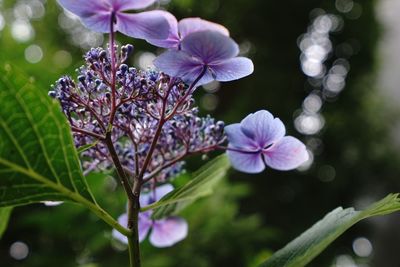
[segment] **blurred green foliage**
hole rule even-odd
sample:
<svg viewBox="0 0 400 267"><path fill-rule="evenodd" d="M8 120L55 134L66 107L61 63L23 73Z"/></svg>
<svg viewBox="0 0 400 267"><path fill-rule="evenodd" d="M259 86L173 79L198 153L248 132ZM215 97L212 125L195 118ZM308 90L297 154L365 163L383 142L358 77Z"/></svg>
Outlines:
<svg viewBox="0 0 400 267"><path fill-rule="evenodd" d="M359 1L362 7L362 15L357 19L344 18L344 29L332 36L335 45L355 39L361 48L350 60L351 69L345 89L336 101L325 104L323 110L327 126L316 137L322 144L316 154L312 168L306 172L294 172L282 173L269 170L261 174L251 176L234 172L220 186L213 196L198 202L183 213L190 226L189 238L174 247L166 249L154 249L145 241L143 248L144 266L232 266L255 266L322 217L328 211L339 205L349 206L378 199L390 192L399 191L400 161L387 136L392 114L386 109L375 88L375 51L380 30L374 15L374 0ZM310 12L315 8L322 8L328 12L337 13L333 1L324 0L282 1L236 0L172 0L167 9L179 18L197 16L227 25L236 40L249 45L249 56L254 60L256 71L250 78L225 84L215 95L221 100L212 115L229 123L237 122L250 112L266 108L284 121L289 134L296 135L307 142L310 138L296 134L293 124L294 113L310 90L299 66L299 51L296 39L305 32L310 21ZM86 210L76 205L64 204L58 207L35 205L16 209L12 216L10 226L0 243L0 266L25 266L34 267L51 266L68 267L127 266L127 253L122 245L110 240L110 229ZM6 19L6 26L0 33L0 61L10 61L34 76L47 92L51 83L64 74L72 74L81 63L82 50L71 43L71 36L58 26L60 10L55 1L49 0L45 3L46 13L42 19L32 21L36 37L25 43L18 43L11 36L9 24L12 20L12 7L19 1L3 0L1 11ZM115 218L124 211L125 205L122 191L115 187L113 179L91 174L89 181L97 197ZM337 241L309 266L329 266L337 255L346 254L356 257L351 250L352 241L361 234L373 239L375 229L368 222L354 228ZM9 256L9 245L18 240L28 243L30 255L24 261L16 261ZM32 64L25 61L25 49L32 43L39 44L45 56L39 63ZM383 264L371 266L399 266L399 260L387 251L378 250L386 256ZM333 166L336 176L331 182L324 182L321 178L325 166ZM137 51L158 51L141 40L133 42ZM55 55L59 50L71 55L70 64L60 63ZM198 157L189 162L188 169L194 169L203 163ZM120 35L119 40L124 43L133 41ZM199 99L206 93L199 91ZM390 246L383 240L381 246Z"/></svg>

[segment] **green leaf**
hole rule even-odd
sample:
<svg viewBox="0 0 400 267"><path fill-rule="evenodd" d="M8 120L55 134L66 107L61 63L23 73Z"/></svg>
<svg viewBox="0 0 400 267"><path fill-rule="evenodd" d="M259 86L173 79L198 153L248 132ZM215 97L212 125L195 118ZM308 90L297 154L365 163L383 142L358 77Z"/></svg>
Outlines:
<svg viewBox="0 0 400 267"><path fill-rule="evenodd" d="M176 214L196 200L202 197L212 194L216 186L221 179L225 177L230 167L230 163L225 154L214 159L205 165L193 174L192 179L185 185L176 189L162 198L161 200L153 204L143 208L142 211L151 209L155 209L152 218L157 219Z"/></svg>
<svg viewBox="0 0 400 267"><path fill-rule="evenodd" d="M318 255L331 243L348 229L359 221L370 217L384 215L400 210L400 199L398 194L390 194L387 197L380 201L375 203L365 210L363 211L357 211L352 208L343 209L342 207L337 208L329 213L321 220L315 224L305 232L278 251L264 263L259 267L301 267L306 265Z"/></svg>
<svg viewBox="0 0 400 267"><path fill-rule="evenodd" d="M0 239L1 239L8 225L8 222L13 208L11 207L3 207L5 208L0 208Z"/></svg>
<svg viewBox="0 0 400 267"><path fill-rule="evenodd" d="M32 79L27 78L24 74L9 65L0 68L0 187L0 206L12 206L50 200L54 201L65 200L94 203L93 197L84 178L68 124L65 117L60 110L60 106L48 97L43 88L39 88Z"/></svg>

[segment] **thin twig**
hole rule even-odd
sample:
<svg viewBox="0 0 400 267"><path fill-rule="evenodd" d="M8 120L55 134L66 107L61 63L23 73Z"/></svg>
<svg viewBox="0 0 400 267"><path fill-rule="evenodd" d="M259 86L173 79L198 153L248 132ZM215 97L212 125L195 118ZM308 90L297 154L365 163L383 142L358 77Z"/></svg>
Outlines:
<svg viewBox="0 0 400 267"><path fill-rule="evenodd" d="M97 139L101 140L105 140L105 136L92 132L86 130L73 126L71 126L72 131L87 135L88 135Z"/></svg>

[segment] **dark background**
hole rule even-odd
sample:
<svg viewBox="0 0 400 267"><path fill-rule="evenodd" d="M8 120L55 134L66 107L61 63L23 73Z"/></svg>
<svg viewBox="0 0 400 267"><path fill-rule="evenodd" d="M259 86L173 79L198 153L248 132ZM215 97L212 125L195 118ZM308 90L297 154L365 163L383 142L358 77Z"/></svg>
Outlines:
<svg viewBox="0 0 400 267"><path fill-rule="evenodd" d="M306 143L313 155L312 165L304 171L278 172L269 169L259 175L247 175L233 171L210 198L199 201L182 214L190 223L189 238L173 247L166 249L155 249L146 241L143 245L144 266L189 266L193 267L212 266L255 266L337 206L361 208L391 192L399 191L400 159L390 137L390 127L397 114L386 107L385 101L380 95L376 77L378 66L377 45L383 31L375 16L375 1L355 1L352 9L344 11L339 7L351 1L305 0L272 1L268 0L173 0L168 4L161 5L179 18L197 16L223 24L229 29L233 38L241 44L242 52L254 60L255 70L253 75L239 81L222 84L216 92L198 91L198 101L204 114L208 113L228 123L238 122L250 112L266 109L282 119L286 125L288 134L296 136ZM85 209L71 204L64 204L58 207L35 205L18 208L12 215L9 228L0 243L0 267L26 266L89 267L112 266L127 266L127 253L124 247L110 239L110 229ZM12 62L36 78L46 91L61 74L73 74L75 68L82 64L81 55L88 44L79 44L79 22L68 28L59 25L63 20L62 11L53 0L38 1L35 16L28 20L24 9L17 6L33 3L29 0L21 1L4 0L0 11L6 23L0 34L0 60ZM309 266L384 267L400 267L400 257L397 252L400 245L399 216L394 215L360 223L337 240ZM344 90L334 95L327 94L315 79L308 78L301 70L299 42L303 34L310 30L314 19L324 14L334 15L340 22L340 27L327 35L332 43L332 49L325 62L328 70L338 58L346 59L350 66ZM318 115L325 123L321 130L307 135L297 131L294 122L301 112L303 100L312 92L324 100ZM114 187L112 178L104 180L91 175L89 181L98 199L115 216L123 212L124 204L121 190ZM18 19L30 24L36 33L25 41L18 41L12 33L12 25ZM367 257L360 257L353 251L352 244L357 237L366 237L373 245L373 252ZM29 254L24 260L14 260L9 253L10 246L17 241L22 241L29 246ZM142 51L161 52L143 42L118 36L120 43L134 42L137 53L131 63L138 63ZM42 49L43 57L37 64L26 61L26 49L34 43ZM188 168L193 169L202 164L200 157L189 161ZM39 17L42 6L46 13Z"/></svg>

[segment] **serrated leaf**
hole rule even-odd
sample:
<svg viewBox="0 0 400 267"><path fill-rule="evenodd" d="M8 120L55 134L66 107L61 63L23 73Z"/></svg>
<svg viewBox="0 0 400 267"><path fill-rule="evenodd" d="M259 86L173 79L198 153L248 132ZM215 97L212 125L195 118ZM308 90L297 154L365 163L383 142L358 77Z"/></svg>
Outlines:
<svg viewBox="0 0 400 267"><path fill-rule="evenodd" d="M154 209L153 218L156 219L162 218L170 215L174 215L189 205L194 201L200 198L211 194L220 180L225 177L230 166L229 160L227 159L226 155L221 155L206 164L192 175L193 178L185 185L176 189L168 194L159 201L149 206L143 208L142 210Z"/></svg>
<svg viewBox="0 0 400 267"><path fill-rule="evenodd" d="M305 266L310 262L326 248L331 243L353 225L362 220L370 217L384 215L400 210L400 200L398 194L390 194L385 198L375 203L365 210L363 211L357 211L352 208L344 209L340 207L330 212L321 220L314 225L301 235L292 241L283 248L275 253L264 263L259 267L300 267Z"/></svg>
<svg viewBox="0 0 400 267"><path fill-rule="evenodd" d="M80 163L73 142L68 124L57 103L49 98L43 89L38 87L34 82L19 71L9 65L0 68L0 206L11 206L20 205L43 201L80 200L95 203L89 190L81 169Z"/></svg>
<svg viewBox="0 0 400 267"><path fill-rule="evenodd" d="M7 228L9 219L13 208L11 207L2 207L4 208L0 208L0 239L1 239L4 233Z"/></svg>

